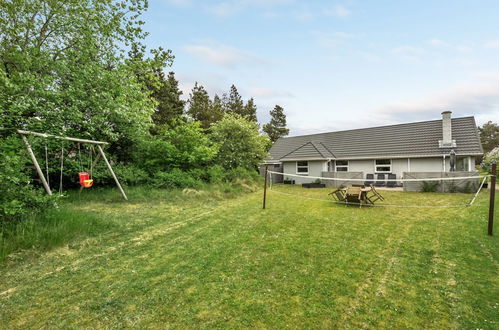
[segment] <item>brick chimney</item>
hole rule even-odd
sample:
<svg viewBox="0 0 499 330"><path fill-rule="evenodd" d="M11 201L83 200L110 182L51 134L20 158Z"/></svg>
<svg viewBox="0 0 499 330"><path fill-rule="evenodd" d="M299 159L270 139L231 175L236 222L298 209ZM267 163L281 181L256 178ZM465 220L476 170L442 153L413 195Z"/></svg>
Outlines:
<svg viewBox="0 0 499 330"><path fill-rule="evenodd" d="M452 112L450 111L446 111L442 112L442 140L439 141L439 147L442 148L451 148L456 147L456 142L452 138L452 133L451 116Z"/></svg>

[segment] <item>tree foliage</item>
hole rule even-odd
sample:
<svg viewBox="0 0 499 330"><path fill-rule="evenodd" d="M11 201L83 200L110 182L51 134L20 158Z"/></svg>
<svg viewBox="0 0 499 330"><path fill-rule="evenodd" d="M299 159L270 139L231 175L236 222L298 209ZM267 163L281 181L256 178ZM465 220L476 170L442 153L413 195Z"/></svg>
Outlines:
<svg viewBox="0 0 499 330"><path fill-rule="evenodd" d="M284 114L284 110L281 106L277 105L270 112L271 118L270 122L263 126L263 130L269 137L272 142L277 141L281 137L285 136L289 134L289 130L286 126L286 115Z"/></svg>
<svg viewBox="0 0 499 330"><path fill-rule="evenodd" d="M225 103L225 111L245 116L244 109L244 103L241 96L238 91L235 85L231 85L229 95Z"/></svg>
<svg viewBox="0 0 499 330"><path fill-rule="evenodd" d="M485 155L493 149L499 146L499 126L495 122L489 121L480 127L479 126L480 138Z"/></svg>
<svg viewBox="0 0 499 330"><path fill-rule="evenodd" d="M257 108L254 102L254 98L250 98L247 102L244 107L243 116L249 120L255 122L257 122Z"/></svg>
<svg viewBox="0 0 499 330"><path fill-rule="evenodd" d="M257 124L247 120L240 115L228 113L219 121L212 125L210 135L212 140L219 145L219 151L217 156L215 162L227 169L233 169L238 167L242 167L248 169L255 169L266 154L266 150L269 142L267 136L259 136L259 128Z"/></svg>
<svg viewBox="0 0 499 330"><path fill-rule="evenodd" d="M210 98L208 93L202 85L200 85L196 82L190 94L190 97L188 102L189 106L187 112L194 120L201 122L201 126L205 129L209 128L209 127L214 120L214 117L211 110L212 110Z"/></svg>

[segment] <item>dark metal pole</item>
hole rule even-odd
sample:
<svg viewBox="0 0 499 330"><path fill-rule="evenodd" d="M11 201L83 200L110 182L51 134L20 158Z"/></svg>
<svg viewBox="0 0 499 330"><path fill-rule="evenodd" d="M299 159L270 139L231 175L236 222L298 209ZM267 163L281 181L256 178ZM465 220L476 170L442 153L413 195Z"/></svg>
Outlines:
<svg viewBox="0 0 499 330"><path fill-rule="evenodd" d="M490 193L489 215L488 226L488 235L493 235L493 231L494 211L495 197L496 175L496 161L494 160L492 164L492 171Z"/></svg>
<svg viewBox="0 0 499 330"><path fill-rule="evenodd" d="M267 185L268 169L268 165L265 165L265 173L264 184L264 188L263 205L263 209L267 208L266 207L266 195Z"/></svg>

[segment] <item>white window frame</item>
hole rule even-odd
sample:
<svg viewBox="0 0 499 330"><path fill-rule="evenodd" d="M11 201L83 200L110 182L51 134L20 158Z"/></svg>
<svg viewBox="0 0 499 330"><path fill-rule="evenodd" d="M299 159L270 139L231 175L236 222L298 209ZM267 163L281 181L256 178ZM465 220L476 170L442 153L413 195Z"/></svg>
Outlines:
<svg viewBox="0 0 499 330"><path fill-rule="evenodd" d="M308 175L309 173L309 162L307 161L296 161L296 174L303 175ZM308 170L305 172L300 172L299 173L298 168L305 168ZM305 165L298 165L299 162L305 162L307 163L306 167Z"/></svg>
<svg viewBox="0 0 499 330"><path fill-rule="evenodd" d="M347 160L336 160L335 163L335 172L339 172L341 172L339 171L338 170L338 168L346 168L346 171L347 173L349 170L349 161ZM342 162L346 162L346 165L338 165L338 161ZM345 171L340 171L343 172L345 172Z"/></svg>
<svg viewBox="0 0 499 330"><path fill-rule="evenodd" d="M375 159L374 162L374 172L377 173L392 173L392 159ZM380 171L379 172L378 167L389 167L389 170L387 171ZM388 161L386 160L390 161L390 164L377 164L377 161Z"/></svg>

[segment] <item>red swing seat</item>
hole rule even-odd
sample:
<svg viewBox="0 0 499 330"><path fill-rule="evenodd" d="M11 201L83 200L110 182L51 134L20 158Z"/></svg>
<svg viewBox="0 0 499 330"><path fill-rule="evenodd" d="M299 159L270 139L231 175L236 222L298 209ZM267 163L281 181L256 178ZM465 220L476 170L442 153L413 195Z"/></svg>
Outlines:
<svg viewBox="0 0 499 330"><path fill-rule="evenodd" d="M79 172L79 182L81 186L85 188L89 188L93 186L93 181L94 180L90 179L89 173L85 172Z"/></svg>

